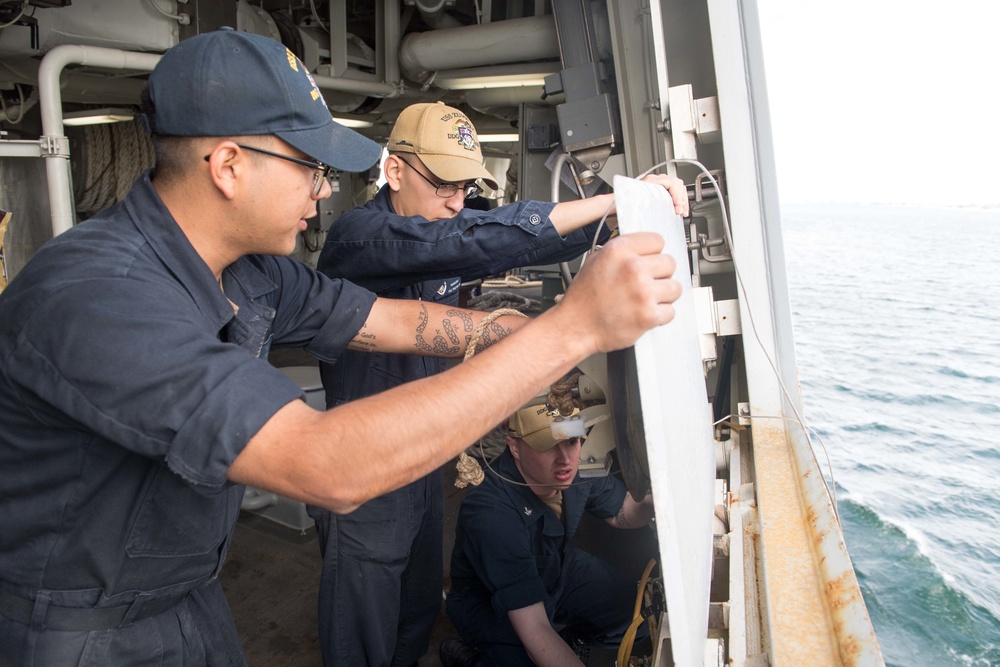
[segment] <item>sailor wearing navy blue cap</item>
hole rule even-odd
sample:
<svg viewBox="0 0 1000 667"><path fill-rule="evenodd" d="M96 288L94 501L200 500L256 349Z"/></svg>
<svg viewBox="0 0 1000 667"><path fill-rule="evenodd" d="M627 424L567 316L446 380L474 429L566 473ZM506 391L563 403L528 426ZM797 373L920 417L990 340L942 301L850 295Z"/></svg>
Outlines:
<svg viewBox="0 0 1000 667"><path fill-rule="evenodd" d="M312 78L291 52L276 41L245 33L219 30L184 40L164 55L150 77L143 109L156 153L156 169L139 177L125 199L45 244L0 294L0 666L127 665L242 665L246 663L218 577L247 484L342 513L427 474L458 453L514 405L591 353L632 344L646 329L669 320L680 289L658 235L638 235L607 246L548 318L524 325L526 335L478 353L474 359L420 386L403 388L326 413L309 408L299 387L265 360L271 346L296 346L331 364L347 347L401 353L432 352L435 333L480 323L485 315L429 303L385 300L349 282L330 279L287 257L321 199L330 195L329 169L368 169L379 156L380 146L334 123ZM461 399L479 405L478 416L429 408ZM568 346L558 338L570 322L587 333ZM506 317L495 337L504 337L523 322ZM463 355L465 340L436 354ZM589 315L595 301L603 317Z"/></svg>
<svg viewBox="0 0 1000 667"><path fill-rule="evenodd" d="M157 172L143 174L123 201L43 246L0 297L0 340L4 355L0 402L0 665L240 665L245 659L218 578L238 512L249 467L234 468L254 437L301 399L301 389L265 362L271 344L299 345L321 358L334 360L368 319L376 296L349 283L327 280L287 257L306 218L316 215L316 200L329 195L328 169L364 170L377 161L380 146L334 122L312 78L300 62L277 41L234 31L219 31L183 41L164 55L149 78L146 113L157 156Z"/></svg>

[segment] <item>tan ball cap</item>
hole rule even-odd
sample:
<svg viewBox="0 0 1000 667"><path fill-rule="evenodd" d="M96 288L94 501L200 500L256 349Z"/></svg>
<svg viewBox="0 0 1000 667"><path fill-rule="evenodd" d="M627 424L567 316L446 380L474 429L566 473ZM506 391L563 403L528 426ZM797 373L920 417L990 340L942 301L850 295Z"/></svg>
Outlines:
<svg viewBox="0 0 1000 667"><path fill-rule="evenodd" d="M550 451L557 443L573 438L586 436L583 420L576 410L570 417L562 417L558 412L550 411L545 402L545 395L533 399L541 403L530 402L508 418L508 434L524 440L531 448L539 452Z"/></svg>
<svg viewBox="0 0 1000 667"><path fill-rule="evenodd" d="M444 182L459 182L481 179L493 189L497 189L497 182L485 167L476 131L471 121L463 112L440 102L414 104L404 109L398 117L391 133L387 147L389 152L415 153L432 173Z"/></svg>

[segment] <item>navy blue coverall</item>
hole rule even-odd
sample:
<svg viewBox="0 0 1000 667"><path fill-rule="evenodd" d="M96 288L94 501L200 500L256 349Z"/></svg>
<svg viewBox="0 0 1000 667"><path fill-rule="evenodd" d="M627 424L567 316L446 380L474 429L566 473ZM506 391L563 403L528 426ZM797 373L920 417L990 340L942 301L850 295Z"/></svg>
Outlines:
<svg viewBox="0 0 1000 667"><path fill-rule="evenodd" d="M508 612L543 602L550 623L573 625L588 632L592 641L617 646L631 622L636 596L636 583L594 556L570 545L585 511L599 518L613 517L625 502L626 486L615 477L591 478L582 483L578 474L573 485L563 491L563 519L528 487L512 484L487 471L484 482L467 493L461 504L451 565L451 588L447 597L447 613L466 644L479 648L483 667L530 667L534 666L509 620ZM508 449L490 465L505 479L525 483Z"/></svg>
<svg viewBox="0 0 1000 667"><path fill-rule="evenodd" d="M315 507L309 510L317 524L324 561L318 613L325 665L401 667L412 665L426 652L432 627L441 609L443 489L441 473L437 471L420 480L367 503L348 515L340 516ZM393 212L388 186L383 186L372 200L343 214L330 228L317 268L331 277L348 279L384 297L420 300L456 305L462 282L497 274L514 268L569 261L589 249L598 225L594 223L561 238L547 217L556 204L533 201L519 202L487 211L464 209L454 218L433 221L417 216L404 217ZM320 364L328 408L443 371L446 360L419 356L345 351L335 365ZM606 227L600 241L609 236Z"/></svg>
<svg viewBox="0 0 1000 667"><path fill-rule="evenodd" d="M156 194L146 172L122 202L46 243L0 295L0 666L89 665L242 665L246 663L218 577L238 514L244 487L227 481L226 472L248 442L280 408L303 396L300 388L265 360L270 345L299 346L325 361L334 361L366 320L375 295L346 282L332 281L289 258L246 256L224 269L221 287Z"/></svg>

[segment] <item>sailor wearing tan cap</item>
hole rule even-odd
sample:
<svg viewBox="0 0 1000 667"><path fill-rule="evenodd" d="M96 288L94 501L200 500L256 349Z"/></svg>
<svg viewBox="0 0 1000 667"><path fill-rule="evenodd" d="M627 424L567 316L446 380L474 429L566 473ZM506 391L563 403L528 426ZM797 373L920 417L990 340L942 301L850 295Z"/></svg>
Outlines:
<svg viewBox="0 0 1000 667"><path fill-rule="evenodd" d="M571 260L590 248L600 219L613 201L613 193L558 204L524 200L487 211L466 209L466 201L481 194L480 181L496 188L496 180L485 168L476 130L464 112L441 103L418 103L404 109L393 127L383 168L386 183L371 201L345 213L331 227L317 267L329 276L346 279L387 297L457 305L460 284L523 266L551 264ZM441 607L443 487L438 471L408 486L367 503L349 515L340 516L317 507L309 511L317 523L324 563L319 596L319 621L325 664L378 667L413 665L427 650L430 634ZM333 364L320 364L328 406L340 405L444 370L445 361L409 355L361 354L347 351ZM651 175L646 180L660 184L671 193L677 214L689 213L685 184L673 176ZM605 242L609 233L606 226L598 241Z"/></svg>
<svg viewBox="0 0 1000 667"><path fill-rule="evenodd" d="M481 485L472 489L462 501L451 564L451 588L447 597L447 612L466 645L479 651L477 656L450 640L442 645L442 662L447 667L481 664L509 667L539 665L581 665L575 651L555 630L554 624L566 624L588 643L616 648L630 624L636 593L635 583L593 555L570 546L585 511L619 528L645 527L654 515L651 495L636 503L618 478L611 476L582 480L578 475L581 441L587 430L581 414L563 417L549 409L541 396L514 413L507 422L506 451L492 462Z"/></svg>

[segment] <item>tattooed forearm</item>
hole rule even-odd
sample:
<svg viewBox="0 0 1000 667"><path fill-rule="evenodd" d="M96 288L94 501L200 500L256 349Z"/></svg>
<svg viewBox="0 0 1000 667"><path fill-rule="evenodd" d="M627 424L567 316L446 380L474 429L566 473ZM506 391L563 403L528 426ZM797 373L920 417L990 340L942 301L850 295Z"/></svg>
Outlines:
<svg viewBox="0 0 1000 667"><path fill-rule="evenodd" d="M368 326L366 322L361 328L356 336L350 341L349 348L353 350L366 351L372 352L378 349L376 334L366 331Z"/></svg>
<svg viewBox="0 0 1000 667"><path fill-rule="evenodd" d="M429 323L430 317L427 307L422 304L414 344L417 349L421 351L443 356L456 356L460 350L460 340L450 320L446 319L442 320L440 329L436 329L430 343L425 336Z"/></svg>
<svg viewBox="0 0 1000 667"><path fill-rule="evenodd" d="M631 524L625 515L625 508L624 503L615 518L615 523L617 527L625 529L631 528Z"/></svg>
<svg viewBox="0 0 1000 667"><path fill-rule="evenodd" d="M423 333L427 326L429 318L429 314L425 305L421 305L420 312L418 319L418 325L416 329L415 347L420 350L427 352L433 351L432 350L431 346L424 342Z"/></svg>
<svg viewBox="0 0 1000 667"><path fill-rule="evenodd" d="M473 331L475 327L472 316L467 311L454 309L449 309L446 314L449 317L457 317L462 320L464 331L468 333Z"/></svg>
<svg viewBox="0 0 1000 667"><path fill-rule="evenodd" d="M443 324L443 329L449 340L453 346L458 346L460 343L460 339L451 320L445 320Z"/></svg>
<svg viewBox="0 0 1000 667"><path fill-rule="evenodd" d="M494 344L507 337L513 332L512 328L503 326L493 321L483 332L478 342L477 349L484 349ZM467 345L471 337L467 337L466 341Z"/></svg>

